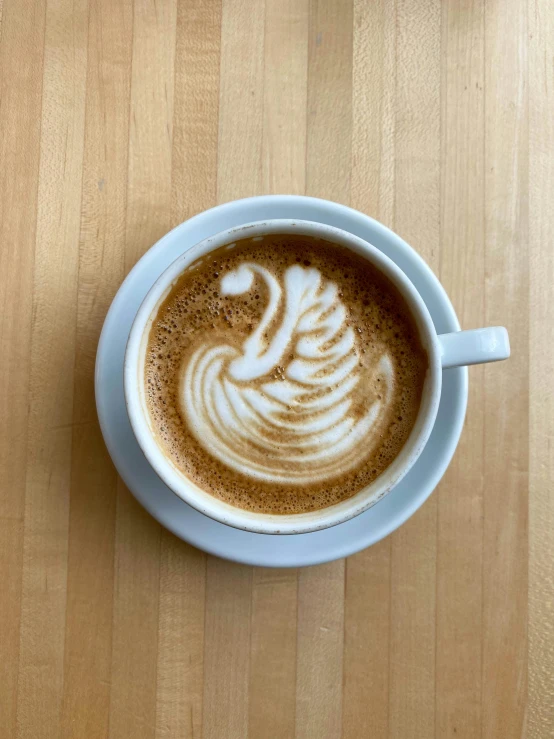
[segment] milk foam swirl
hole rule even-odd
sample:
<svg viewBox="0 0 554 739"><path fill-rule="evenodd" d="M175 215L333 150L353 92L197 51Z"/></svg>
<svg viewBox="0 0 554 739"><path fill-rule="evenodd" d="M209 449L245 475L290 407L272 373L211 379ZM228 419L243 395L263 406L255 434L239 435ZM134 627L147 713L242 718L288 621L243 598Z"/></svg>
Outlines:
<svg viewBox="0 0 554 739"><path fill-rule="evenodd" d="M346 308L341 302L337 285L323 279L319 270L293 265L285 271L281 284L271 272L256 263L243 264L223 277L220 284L222 295L240 295L252 289L256 278L267 285L268 302L260 322L243 344L242 351L233 346L204 343L191 355L182 377L180 391L182 410L195 437L209 452L228 467L259 480L273 483L296 484L319 482L335 477L359 464L372 450L386 410L392 399L394 372L391 358L386 352L377 360L370 376L365 378L370 396L362 409L354 402L353 393L360 380L359 351L354 330L348 325ZM371 394L378 377L380 381L379 394Z"/></svg>

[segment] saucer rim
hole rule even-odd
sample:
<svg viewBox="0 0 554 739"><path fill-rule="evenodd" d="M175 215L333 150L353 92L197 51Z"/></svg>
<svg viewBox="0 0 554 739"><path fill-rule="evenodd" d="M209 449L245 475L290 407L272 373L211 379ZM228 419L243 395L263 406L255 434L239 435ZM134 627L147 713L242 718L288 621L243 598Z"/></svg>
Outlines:
<svg viewBox="0 0 554 739"><path fill-rule="evenodd" d="M252 220L252 211L261 207L269 207L281 211L288 207L301 207L312 208L309 220L335 226L335 218L346 219L355 230L343 223L338 227L360 236L358 229L371 229L399 249L401 255L410 262L414 272L421 271L427 288L431 285L442 310L443 330L459 330L460 326L451 302L438 279L424 260L394 232L369 216L343 205L311 197L278 195L274 196L257 196L229 202L202 212L175 227L151 247L132 269L122 283L111 304L105 319L97 350L95 378L95 391L98 416L103 437L116 469L131 492L159 523L190 544L211 554L243 564L271 567L287 567L308 566L336 560L362 550L380 541L409 519L429 497L444 474L456 450L463 426L467 406L468 384L467 367L447 371L458 374L459 389L452 413L454 421L450 429L450 441L442 452L441 463L425 476L425 482L412 492L401 508L376 530L369 531L353 543L347 536L342 544L338 541L341 528L347 526L349 522L344 522L322 532L311 532L303 534L261 534L250 532L240 532L249 537L281 540L281 547L269 547L269 552L236 551L236 543L226 548L224 538L217 536L217 527L230 528L212 519L207 519L216 529L201 541L189 529L195 525L184 516L181 527L175 520L168 521L150 493L140 489L121 469L121 457L128 452L119 450L113 442L109 413L103 403L103 386L102 366L109 347L110 334L117 311L136 277L150 267L167 244L204 221L216 223L221 217L238 218L237 225ZM303 547L303 556L281 559L282 547L288 537L314 538L313 546ZM318 552L317 534L332 531L337 534L332 552ZM300 218L280 212L258 218ZM357 517L367 516L379 503ZM175 496L181 505L190 508L183 500ZM320 220L313 211L318 211L325 220ZM430 295L421 295L427 304ZM164 266L153 271L163 271ZM410 472L405 479L409 481Z"/></svg>

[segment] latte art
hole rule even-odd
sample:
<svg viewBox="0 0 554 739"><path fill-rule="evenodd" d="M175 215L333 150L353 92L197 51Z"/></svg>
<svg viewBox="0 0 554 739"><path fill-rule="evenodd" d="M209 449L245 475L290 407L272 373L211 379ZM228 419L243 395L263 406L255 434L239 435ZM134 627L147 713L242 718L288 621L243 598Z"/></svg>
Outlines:
<svg viewBox="0 0 554 739"><path fill-rule="evenodd" d="M181 398L183 412L198 441L225 465L254 478L273 483L299 484L330 479L354 467L367 455L391 398L394 371L389 355L385 351L373 369L372 383L379 379L383 392L362 410L354 407L353 393L360 380L358 349L354 331L347 321L347 311L340 299L337 284L323 279L318 269L296 265L288 267L280 281L267 269L255 263L245 263L222 278L221 294L237 296L252 290L256 278L267 286L268 303L261 320L239 349L230 345L204 343L193 353L182 379Z"/></svg>
<svg viewBox="0 0 554 739"><path fill-rule="evenodd" d="M394 460L409 436L417 418L428 362L410 313L398 291L364 257L336 244L306 236L280 234L239 240L202 256L182 272L153 316L145 358L145 395L153 433L163 453L180 474L208 493L230 504L259 513L284 514L309 512L344 501L372 483Z"/></svg>

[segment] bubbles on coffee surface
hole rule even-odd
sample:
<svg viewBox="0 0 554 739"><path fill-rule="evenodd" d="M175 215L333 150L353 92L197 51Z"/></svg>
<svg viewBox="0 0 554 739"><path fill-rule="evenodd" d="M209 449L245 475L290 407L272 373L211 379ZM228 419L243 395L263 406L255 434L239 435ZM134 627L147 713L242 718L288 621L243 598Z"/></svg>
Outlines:
<svg viewBox="0 0 554 739"><path fill-rule="evenodd" d="M145 370L147 402L158 443L180 471L202 489L231 504L255 511L273 513L299 513L331 505L354 495L384 471L401 449L415 423L428 363L406 304L393 286L368 261L344 248L318 239L280 235L257 240L245 239L206 255L182 274L159 309L150 331Z"/></svg>

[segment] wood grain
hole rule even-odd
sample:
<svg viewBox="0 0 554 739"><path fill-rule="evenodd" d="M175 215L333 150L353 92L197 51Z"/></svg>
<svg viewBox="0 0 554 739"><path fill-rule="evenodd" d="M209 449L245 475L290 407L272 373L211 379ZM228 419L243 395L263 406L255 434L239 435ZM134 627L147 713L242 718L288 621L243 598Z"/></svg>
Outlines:
<svg viewBox="0 0 554 739"><path fill-rule="evenodd" d="M204 553L186 545L175 537L163 531L160 561L159 629L158 639L156 735L170 739L191 739L202 735L202 712L203 690L206 560Z"/></svg>
<svg viewBox="0 0 554 739"><path fill-rule="evenodd" d="M117 477L102 440L95 410L93 380L95 352L103 319L124 273L125 224L132 45L132 6L129 1L112 8L109 0L90 5L88 36L88 53L81 225L79 244L79 272L73 400L73 418L66 626L64 657L64 688L61 736L74 738L84 735L95 739L108 735L111 691L115 534Z"/></svg>
<svg viewBox="0 0 554 739"><path fill-rule="evenodd" d="M436 662L436 734L442 737L479 736L482 716L481 696L482 684L482 640L475 635L481 635L483 600L482 568L483 564L483 496L486 477L484 395L484 367L471 367L467 418L459 449L441 486L438 501ZM455 2L443 5L442 24L441 180L440 277L456 308L463 327L476 327L485 323L485 225L484 221L485 167L483 142L484 130L484 2L471 0L460 7Z"/></svg>
<svg viewBox="0 0 554 739"><path fill-rule="evenodd" d="M203 735L215 739L224 736L234 739L246 736L248 732L248 704L250 631L252 584L252 567L239 566L211 557L208 562L206 594L205 651L205 671L203 703Z"/></svg>
<svg viewBox="0 0 554 739"><path fill-rule="evenodd" d="M264 29L265 25L265 5L261 2L252 3L247 0L222 0L219 115L217 197L219 203L238 198L259 194L262 189L261 151L263 132Z"/></svg>
<svg viewBox="0 0 554 739"><path fill-rule="evenodd" d="M25 507L17 719L17 732L22 736L59 737L63 689L66 597L75 343L75 315L77 303L78 251L72 247L79 240L84 138L88 8L86 2L78 8L69 1L48 3L45 26L43 68L43 96L38 189L37 237L35 249L28 428L27 473L25 491Z"/></svg>
<svg viewBox="0 0 554 739"><path fill-rule="evenodd" d="M23 555L30 367L31 357L33 270L37 218L45 15L45 3L8 1L3 5L0 53L1 84L0 125L0 209L0 394L0 572L3 588L0 600L0 631L2 635L0 663L0 684L3 690L0 705L0 724L14 736L16 723ZM18 296L28 296L21 303Z"/></svg>
<svg viewBox="0 0 554 739"><path fill-rule="evenodd" d="M306 146L308 67L309 0L267 0L265 5L264 52L262 158L262 182L261 193L276 194L280 193L305 194L306 178Z"/></svg>
<svg viewBox="0 0 554 739"><path fill-rule="evenodd" d="M218 123L220 76L221 23L221 3L216 0L179 0L177 10L175 49L173 107L173 145L171 175L171 215L172 225L176 225L195 214L215 205L217 181Z"/></svg>
<svg viewBox="0 0 554 739"><path fill-rule="evenodd" d="M170 226L174 59L177 8L175 1L158 4L149 0L134 3L129 121L128 165L124 256L126 272ZM156 701L161 527L138 504L120 481L117 493L115 544L114 600L111 669L112 674L109 725L110 737L154 737L156 729Z"/></svg>
<svg viewBox="0 0 554 739"><path fill-rule="evenodd" d="M0 702L1 738L295 739L550 738L554 723L553 445L552 342L554 135L554 18L549 0L94 0L0 0ZM410 242L439 275L465 328L502 323L510 330L513 357L501 365L471 368L467 423L454 460L436 492L406 525L376 546L342 561L304 570L267 570L235 565L198 552L163 529L143 510L118 478L100 435L94 400L94 362L101 326L115 292L134 263L165 231L206 208L246 195L289 192L330 198L376 217Z"/></svg>
<svg viewBox="0 0 554 739"><path fill-rule="evenodd" d="M262 738L266 736L268 725L275 739L293 736L296 717L296 684L298 589L298 576L296 570L273 570L256 567L253 571L249 687L249 713L248 736ZM280 696L276 702L274 696Z"/></svg>
<svg viewBox="0 0 554 739"><path fill-rule="evenodd" d="M529 112L530 138L529 202L530 309L530 443L529 568L529 697L528 726L529 736L546 737L554 725L554 578L553 574L554 544L552 534L554 527L554 453L553 434L554 400L551 388L551 379L554 374L552 299L554 279L554 206L549 194L554 188L554 66L547 61L554 47L554 21L549 4L541 0L533 0L529 5Z"/></svg>
<svg viewBox="0 0 554 739"><path fill-rule="evenodd" d="M485 454L488 474L484 502L483 571L483 639L482 724L484 736L520 737L523 731L527 690L527 569L528 542L527 535L529 438L528 428L529 374L529 300L528 191L527 24L526 7L517 2L499 5L486 3L485 10L485 317L488 324L505 323L510 333L513 356L505 373L495 373L493 367L485 367ZM502 67L509 61L510 75L503 74ZM498 397L507 397L507 402L498 402Z"/></svg>

